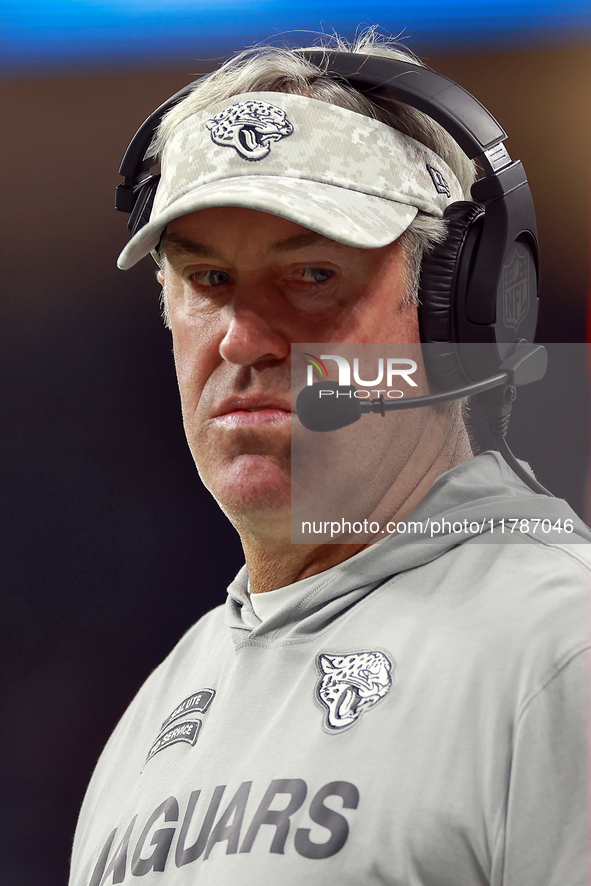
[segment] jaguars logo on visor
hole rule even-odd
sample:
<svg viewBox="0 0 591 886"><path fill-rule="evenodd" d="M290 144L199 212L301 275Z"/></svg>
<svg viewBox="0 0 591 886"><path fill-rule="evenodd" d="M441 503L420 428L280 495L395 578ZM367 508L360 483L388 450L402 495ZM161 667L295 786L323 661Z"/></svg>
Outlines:
<svg viewBox="0 0 591 886"><path fill-rule="evenodd" d="M292 134L294 130L284 111L266 102L250 100L230 106L207 121L206 126L210 131L213 142L221 146L233 147L244 160L255 161L265 158L270 152L272 143Z"/></svg>

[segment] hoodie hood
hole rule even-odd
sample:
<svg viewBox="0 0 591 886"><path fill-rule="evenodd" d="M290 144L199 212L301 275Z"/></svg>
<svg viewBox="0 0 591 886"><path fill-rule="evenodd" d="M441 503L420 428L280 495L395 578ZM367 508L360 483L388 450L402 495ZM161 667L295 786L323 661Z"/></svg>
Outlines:
<svg viewBox="0 0 591 886"><path fill-rule="evenodd" d="M464 546L468 557L495 556L499 549L515 544L557 546L590 543L591 532L564 500L535 493L516 476L499 453L492 451L477 456L441 475L404 523L414 531L390 535L330 569L293 584L283 607L263 622L255 615L248 592L248 573L245 565L228 588L225 623L232 629L236 643L248 638L303 640L327 627L348 608L394 577L434 561L453 549ZM515 520L528 522L514 524Z"/></svg>

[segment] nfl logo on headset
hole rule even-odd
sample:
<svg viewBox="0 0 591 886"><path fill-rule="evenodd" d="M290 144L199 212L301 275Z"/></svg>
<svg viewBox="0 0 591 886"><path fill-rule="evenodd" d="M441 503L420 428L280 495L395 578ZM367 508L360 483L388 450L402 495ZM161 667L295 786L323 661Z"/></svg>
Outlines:
<svg viewBox="0 0 591 886"><path fill-rule="evenodd" d="M529 264L527 251L516 244L512 259L503 267L504 321L505 325L516 330L528 312L529 306Z"/></svg>

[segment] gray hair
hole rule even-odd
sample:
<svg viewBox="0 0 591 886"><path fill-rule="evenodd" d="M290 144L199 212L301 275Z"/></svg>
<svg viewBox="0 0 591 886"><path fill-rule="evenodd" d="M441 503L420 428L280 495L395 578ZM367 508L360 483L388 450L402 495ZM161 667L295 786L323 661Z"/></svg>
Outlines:
<svg viewBox="0 0 591 886"><path fill-rule="evenodd" d="M372 94L380 104L371 100L344 81L337 81L326 74L329 62L328 55L320 66L311 63L295 51L279 47L261 46L244 51L227 61L216 71L196 86L188 96L172 108L163 119L154 138L152 149L159 156L174 129L186 118L234 95L251 92L281 92L305 96L339 106L380 121L412 137L432 150L448 164L455 174L467 200L476 175L476 168L449 134L437 123L423 113L392 98L386 91L374 90ZM424 255L445 238L446 224L444 220L419 212L401 238L407 269L405 301L410 305L417 305L421 266ZM360 34L352 44L337 35L324 37L320 48L392 58L423 65L421 61L395 41L378 35L374 27ZM167 305L162 297L163 317L169 327Z"/></svg>

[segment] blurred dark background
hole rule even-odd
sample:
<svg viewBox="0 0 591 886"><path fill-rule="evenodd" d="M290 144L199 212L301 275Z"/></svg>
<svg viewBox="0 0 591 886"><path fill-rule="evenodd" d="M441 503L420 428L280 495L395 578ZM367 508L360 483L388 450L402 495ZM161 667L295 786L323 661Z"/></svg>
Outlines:
<svg viewBox="0 0 591 886"><path fill-rule="evenodd" d="M175 63L173 50L152 55L148 44L131 59L104 55L59 59L14 56L0 71L2 122L2 414L2 531L0 573L2 600L2 777L0 886L60 886L66 882L70 842L79 806L95 760L114 725L143 680L202 612L224 601L225 587L243 561L237 537L201 486L184 441L169 338L160 321L155 268L148 259L127 274L116 270L115 259L126 238L125 217L112 211L119 159L136 127L161 101L213 64L195 61L185 45ZM520 392L509 437L515 453L531 462L541 481L583 513L589 451L589 399L584 349L589 271L591 39L571 33L558 42L480 37L474 47L464 38L441 45L427 26L407 43L434 68L468 87L499 119L509 134L508 150L525 163L537 208L543 263L539 341L574 344L556 349L548 384ZM223 16L206 49L209 59L243 46L225 31ZM277 31L261 21L264 37Z"/></svg>

